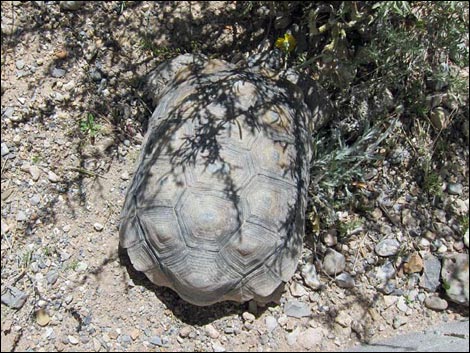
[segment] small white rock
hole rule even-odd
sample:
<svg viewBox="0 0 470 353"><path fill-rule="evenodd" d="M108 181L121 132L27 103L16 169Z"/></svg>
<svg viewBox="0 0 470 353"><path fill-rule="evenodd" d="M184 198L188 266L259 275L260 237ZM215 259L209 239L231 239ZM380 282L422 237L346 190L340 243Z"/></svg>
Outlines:
<svg viewBox="0 0 470 353"><path fill-rule="evenodd" d="M73 345L75 345L79 343L79 340L73 336L69 335L68 337L68 341Z"/></svg>
<svg viewBox="0 0 470 353"><path fill-rule="evenodd" d="M97 231L101 231L105 228L104 227L100 222L99 224L98 222L94 224L94 229Z"/></svg>
<svg viewBox="0 0 470 353"><path fill-rule="evenodd" d="M59 180L59 178L54 172L50 171L48 173L48 177L49 181L53 182L54 183L58 182Z"/></svg>

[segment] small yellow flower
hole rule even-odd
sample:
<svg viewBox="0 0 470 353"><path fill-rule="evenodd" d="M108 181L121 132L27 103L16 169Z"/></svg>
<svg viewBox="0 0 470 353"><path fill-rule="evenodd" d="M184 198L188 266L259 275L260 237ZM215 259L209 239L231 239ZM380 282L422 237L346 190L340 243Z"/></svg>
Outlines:
<svg viewBox="0 0 470 353"><path fill-rule="evenodd" d="M283 37L278 38L275 43L275 46L285 52L290 52L294 50L296 46L296 41L294 37L290 34L286 33Z"/></svg>

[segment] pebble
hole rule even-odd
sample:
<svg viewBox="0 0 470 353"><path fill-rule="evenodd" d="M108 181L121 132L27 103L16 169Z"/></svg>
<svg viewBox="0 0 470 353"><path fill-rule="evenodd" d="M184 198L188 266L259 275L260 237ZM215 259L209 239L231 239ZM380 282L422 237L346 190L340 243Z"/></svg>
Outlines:
<svg viewBox="0 0 470 353"><path fill-rule="evenodd" d="M249 322L253 322L255 320L255 316L251 313L247 312L243 312L242 316L245 321Z"/></svg>
<svg viewBox="0 0 470 353"><path fill-rule="evenodd" d="M37 195L33 195L30 199L30 203L35 206L39 204L41 200L39 195L35 194Z"/></svg>
<svg viewBox="0 0 470 353"><path fill-rule="evenodd" d="M94 223L94 229L97 231L101 231L105 228L104 227L101 223L96 222L98 223Z"/></svg>
<svg viewBox="0 0 470 353"><path fill-rule="evenodd" d="M335 320L335 322L344 327L348 327L351 325L352 319L346 311L340 311L336 317Z"/></svg>
<svg viewBox="0 0 470 353"><path fill-rule="evenodd" d="M446 293L450 300L456 303L464 305L468 307L469 305L469 255L462 253L456 253L452 254L448 254L444 256L443 261L441 274L442 282L445 283L445 287Z"/></svg>
<svg viewBox="0 0 470 353"><path fill-rule="evenodd" d="M128 172L123 172L120 177L121 177L122 180L129 180L130 177Z"/></svg>
<svg viewBox="0 0 470 353"><path fill-rule="evenodd" d="M323 241L326 246L331 247L335 246L337 243L337 238L336 231L334 230L329 230L329 231L325 233L323 237Z"/></svg>
<svg viewBox="0 0 470 353"><path fill-rule="evenodd" d="M48 173L48 177L49 181L52 181L50 182L55 183L59 181L59 177L54 172L50 171Z"/></svg>
<svg viewBox="0 0 470 353"><path fill-rule="evenodd" d="M8 154L10 151L6 143L4 142L2 142L1 145L1 155L2 157Z"/></svg>
<svg viewBox="0 0 470 353"><path fill-rule="evenodd" d="M306 263L302 268L301 274L304 279L306 285L312 289L315 290L321 288L321 283L318 277L315 266L313 263Z"/></svg>
<svg viewBox="0 0 470 353"><path fill-rule="evenodd" d="M447 192L452 195L461 195L463 191L463 185L458 183L448 183L447 186Z"/></svg>
<svg viewBox="0 0 470 353"><path fill-rule="evenodd" d="M386 282L395 276L396 271L393 265L390 261L385 262L382 266L377 268L375 276L378 281L382 283Z"/></svg>
<svg viewBox="0 0 470 353"><path fill-rule="evenodd" d="M323 331L320 329L308 328L307 330L303 332L298 336L297 340L300 346L307 350L310 350L317 346L321 344L324 336Z"/></svg>
<svg viewBox="0 0 470 353"><path fill-rule="evenodd" d="M19 211L18 212L16 218L17 221L26 221L28 218L25 213L21 210Z"/></svg>
<svg viewBox="0 0 470 353"><path fill-rule="evenodd" d="M447 301L437 296L428 296L424 301L425 306L430 309L438 311L446 310L448 306L448 305Z"/></svg>
<svg viewBox="0 0 470 353"><path fill-rule="evenodd" d="M272 316L267 316L265 319L265 324L268 331L268 332L272 332L273 331L277 328L278 324L277 319Z"/></svg>
<svg viewBox="0 0 470 353"><path fill-rule="evenodd" d="M160 336L152 336L149 341L152 344L157 346L161 346L160 347L164 345L164 344Z"/></svg>
<svg viewBox="0 0 470 353"><path fill-rule="evenodd" d="M349 274L345 272L346 273L342 273L335 277L335 282L339 287L344 288L353 288L355 285L355 281L353 277Z"/></svg>
<svg viewBox="0 0 470 353"><path fill-rule="evenodd" d="M57 280L59 275L58 276L58 272L54 271L49 271L46 275L46 279L49 285L53 285Z"/></svg>
<svg viewBox="0 0 470 353"><path fill-rule="evenodd" d="M132 340L136 340L139 336L140 334L140 330L136 328L134 328L130 333L130 338L131 336Z"/></svg>
<svg viewBox="0 0 470 353"><path fill-rule="evenodd" d="M407 305L404 297L400 296L401 297L398 297L397 303L396 305L398 309L404 313L408 313L410 309L408 305Z"/></svg>
<svg viewBox="0 0 470 353"><path fill-rule="evenodd" d="M212 348L214 352L224 352L226 351L224 347L219 343L215 342L212 343Z"/></svg>
<svg viewBox="0 0 470 353"><path fill-rule="evenodd" d="M287 316L288 316L297 318L310 316L311 312L308 304L300 302L296 300L290 300L285 304L284 311Z"/></svg>
<svg viewBox="0 0 470 353"><path fill-rule="evenodd" d="M388 238L381 241L377 244L375 248L375 252L380 256L385 257L392 256L398 253L398 252L400 248L400 243L395 239L390 239Z"/></svg>
<svg viewBox="0 0 470 353"><path fill-rule="evenodd" d="M31 175L33 181L37 181L39 179L41 171L37 166L33 165L32 164L29 168L29 172Z"/></svg>
<svg viewBox="0 0 470 353"><path fill-rule="evenodd" d="M60 8L65 10L74 11L80 9L85 2L86 1L62 1L58 4L60 4Z"/></svg>
<svg viewBox="0 0 470 353"><path fill-rule="evenodd" d="M17 287L8 286L7 288L1 296L1 302L11 308L16 309L20 309L25 303L28 297L28 294L16 288Z"/></svg>
<svg viewBox="0 0 470 353"><path fill-rule="evenodd" d="M345 266L345 257L340 253L334 250L330 249L328 249L325 256L323 260L323 270L329 275L335 275L340 273L344 270Z"/></svg>
<svg viewBox="0 0 470 353"><path fill-rule="evenodd" d="M423 261L421 257L418 252L414 252L409 258L408 261L404 263L403 268L404 268L404 272L409 274L412 273L418 273L422 271L423 267Z"/></svg>
<svg viewBox="0 0 470 353"><path fill-rule="evenodd" d="M69 335L68 338L68 342L73 345L75 345L79 343L79 341L76 337Z"/></svg>
<svg viewBox="0 0 470 353"><path fill-rule="evenodd" d="M64 300L65 304L68 304L66 305L70 304L73 300L73 296L71 295L67 295Z"/></svg>
<svg viewBox="0 0 470 353"><path fill-rule="evenodd" d="M66 73L66 71L62 69L54 67L51 73L52 77L57 78L63 77Z"/></svg>
<svg viewBox="0 0 470 353"><path fill-rule="evenodd" d="M192 332L192 328L190 326L186 326L182 328L179 332L179 336L183 338L184 338L188 337L191 332Z"/></svg>
<svg viewBox="0 0 470 353"><path fill-rule="evenodd" d="M423 254L423 274L421 277L420 283L421 287L430 292L435 292L440 285L440 281L441 263L439 259L430 253L428 252Z"/></svg>
<svg viewBox="0 0 470 353"><path fill-rule="evenodd" d="M205 331L208 336L213 339L217 339L220 335L220 334L216 328L211 324L209 324L205 326Z"/></svg>
<svg viewBox="0 0 470 353"><path fill-rule="evenodd" d="M294 281L291 285L290 287L290 291L293 297L300 297L308 294L308 293L304 287L300 284Z"/></svg>
<svg viewBox="0 0 470 353"><path fill-rule="evenodd" d="M25 65L24 61L20 59L21 60L17 60L15 63L15 65L18 70L22 70L25 66Z"/></svg>
<svg viewBox="0 0 470 353"><path fill-rule="evenodd" d="M298 327L293 331L291 332L286 335L286 340L288 345L291 346L295 345L297 343L297 339L300 332L300 328Z"/></svg>
<svg viewBox="0 0 470 353"><path fill-rule="evenodd" d="M398 329L400 327L404 325L408 322L408 319L405 317L398 316L393 319L393 325L392 325L394 329Z"/></svg>

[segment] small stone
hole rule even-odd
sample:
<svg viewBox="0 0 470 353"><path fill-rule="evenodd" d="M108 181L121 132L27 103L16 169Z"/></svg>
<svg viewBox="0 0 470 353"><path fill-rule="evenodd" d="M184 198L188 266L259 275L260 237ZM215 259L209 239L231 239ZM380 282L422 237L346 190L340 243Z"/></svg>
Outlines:
<svg viewBox="0 0 470 353"><path fill-rule="evenodd" d="M205 331L208 336L213 339L217 339L218 338L220 334L216 328L211 324L209 324L205 326Z"/></svg>
<svg viewBox="0 0 470 353"><path fill-rule="evenodd" d="M1 155L2 157L8 154L10 151L6 143L4 142L2 142L1 145Z"/></svg>
<svg viewBox="0 0 470 353"><path fill-rule="evenodd" d="M212 348L214 352L224 352L226 351L224 347L219 343L217 342L213 342L212 344Z"/></svg>
<svg viewBox="0 0 470 353"><path fill-rule="evenodd" d="M418 252L414 252L410 257L406 263L405 261L403 268L404 268L404 272L409 274L412 273L418 273L422 271L423 267L423 261L421 257Z"/></svg>
<svg viewBox="0 0 470 353"><path fill-rule="evenodd" d="M469 248L469 229L468 227L464 235L463 240L464 243L467 248Z"/></svg>
<svg viewBox="0 0 470 353"><path fill-rule="evenodd" d="M248 322L253 322L255 320L255 316L252 314L248 312L244 312L242 315L243 319Z"/></svg>
<svg viewBox="0 0 470 353"><path fill-rule="evenodd" d="M43 327L48 325L50 323L51 319L50 317L44 309L40 309L35 313L36 317L36 321L38 325L43 326ZM42 305L45 306L45 305L46 304Z"/></svg>
<svg viewBox="0 0 470 353"><path fill-rule="evenodd" d="M447 301L437 296L428 296L424 301L425 306L430 309L438 311L446 310L448 306L448 305Z"/></svg>
<svg viewBox="0 0 470 353"><path fill-rule="evenodd" d="M63 262L69 259L71 256L70 254L64 251L61 251L60 254L60 260Z"/></svg>
<svg viewBox="0 0 470 353"><path fill-rule="evenodd" d="M311 315L311 312L308 304L300 302L296 300L290 300L285 304L284 311L287 316L299 318L302 317L306 317Z"/></svg>
<svg viewBox="0 0 470 353"><path fill-rule="evenodd" d="M375 248L375 252L380 256L385 257L392 256L398 253L398 252L400 248L400 244L397 240L393 239L384 239L377 244Z"/></svg>
<svg viewBox="0 0 470 353"><path fill-rule="evenodd" d="M100 223L94 223L94 229L97 231L102 231L104 228L104 226Z"/></svg>
<svg viewBox="0 0 470 353"><path fill-rule="evenodd" d="M118 338L119 334L116 330L112 330L108 332L108 337L114 340L116 340Z"/></svg>
<svg viewBox="0 0 470 353"><path fill-rule="evenodd" d="M324 335L322 330L320 329L308 328L307 330L303 332L298 336L297 340L300 346L307 350L310 350L321 344L323 340Z"/></svg>
<svg viewBox="0 0 470 353"><path fill-rule="evenodd" d="M33 165L32 164L29 168L29 172L31 175L33 181L37 181L39 179L41 171L37 166Z"/></svg>
<svg viewBox="0 0 470 353"><path fill-rule="evenodd" d="M267 327L268 332L272 332L273 331L277 328L278 324L277 320L272 316L267 316L265 319L266 329Z"/></svg>
<svg viewBox="0 0 470 353"><path fill-rule="evenodd" d="M300 284L294 281L291 285L290 287L290 291L293 297L300 297L308 294L305 288Z"/></svg>
<svg viewBox="0 0 470 353"><path fill-rule="evenodd" d="M335 321L335 322L344 327L348 327L351 325L352 319L345 311L340 311L338 315L336 316Z"/></svg>
<svg viewBox="0 0 470 353"><path fill-rule="evenodd" d="M30 199L30 203L34 206L38 205L39 204L41 200L39 195L33 195Z"/></svg>
<svg viewBox="0 0 470 353"><path fill-rule="evenodd" d="M130 177L128 172L123 172L120 177L121 177L122 180L129 180Z"/></svg>
<svg viewBox="0 0 470 353"><path fill-rule="evenodd" d="M355 281L353 277L350 274L346 273L342 273L335 277L335 282L339 287L344 288L353 288L355 285Z"/></svg>
<svg viewBox="0 0 470 353"><path fill-rule="evenodd" d="M323 239L324 244L329 247L332 247L336 245L337 243L337 239L336 230L332 229L330 230L324 234Z"/></svg>
<svg viewBox="0 0 470 353"><path fill-rule="evenodd" d="M21 60L17 60L15 64L15 65L18 70L22 70L25 66L25 65L24 61L20 59Z"/></svg>
<svg viewBox="0 0 470 353"><path fill-rule="evenodd" d="M75 345L79 343L79 341L76 337L69 335L68 338L68 342L73 345Z"/></svg>
<svg viewBox="0 0 470 353"><path fill-rule="evenodd" d="M304 279L306 285L310 287L311 289L316 290L320 288L321 287L321 283L318 277L315 266L313 263L306 263L302 268L301 274Z"/></svg>
<svg viewBox="0 0 470 353"><path fill-rule="evenodd" d="M420 239L418 244L419 248L424 249L425 249L429 248L431 244L429 240L425 238L422 238Z"/></svg>
<svg viewBox="0 0 470 353"><path fill-rule="evenodd" d="M80 261L77 265L75 269L76 272L85 272L87 270L88 266L86 262Z"/></svg>
<svg viewBox="0 0 470 353"><path fill-rule="evenodd" d="M404 317L398 316L393 319L393 328L396 329L397 329L402 326L406 324L407 323L408 319Z"/></svg>
<svg viewBox="0 0 470 353"><path fill-rule="evenodd" d="M461 195L463 191L463 185L458 183L451 183L447 184L447 192L452 195Z"/></svg>
<svg viewBox="0 0 470 353"><path fill-rule="evenodd" d="M444 256L441 274L444 289L446 290L446 293L450 300L456 303L464 305L468 307L469 305L469 254L456 254L448 254Z"/></svg>
<svg viewBox="0 0 470 353"><path fill-rule="evenodd" d="M449 114L447 110L441 107L437 107L431 111L430 115L430 119L432 124L437 130L441 130L447 126L447 123Z"/></svg>
<svg viewBox="0 0 470 353"><path fill-rule="evenodd" d="M192 328L190 326L186 326L182 328L179 332L179 336L183 338L184 338L188 337L191 332L192 332Z"/></svg>
<svg viewBox="0 0 470 353"><path fill-rule="evenodd" d="M16 288L17 287L8 286L7 288L1 296L1 302L11 308L16 309L20 309L25 303L28 297L28 294Z"/></svg>
<svg viewBox="0 0 470 353"><path fill-rule="evenodd" d="M438 288L440 284L441 263L438 258L430 253L426 252L423 256L423 274L420 280L420 286L426 290L430 292L435 292Z"/></svg>
<svg viewBox="0 0 470 353"><path fill-rule="evenodd" d="M403 296L399 296L401 297L398 297L397 303L396 305L399 310L405 313L409 312L410 308L409 307L406 303L405 298Z"/></svg>
<svg viewBox="0 0 470 353"><path fill-rule="evenodd" d="M19 211L18 211L17 215L16 220L21 222L22 221L26 221L28 218L25 213L21 210Z"/></svg>
<svg viewBox="0 0 470 353"><path fill-rule="evenodd" d="M286 335L286 340L288 345L291 346L295 345L297 341L298 336L300 332L300 328L298 327L293 331L291 332Z"/></svg>
<svg viewBox="0 0 470 353"><path fill-rule="evenodd" d="M64 300L65 304L68 304L66 305L70 304L73 300L73 296L71 295L67 295Z"/></svg>
<svg viewBox="0 0 470 353"><path fill-rule="evenodd" d="M130 333L130 337L135 341L139 336L140 334L140 330L136 328L135 328L133 329L132 329Z"/></svg>
<svg viewBox="0 0 470 353"><path fill-rule="evenodd" d="M437 250L437 253L441 254L445 254L446 253L448 249L446 245L443 244L439 246Z"/></svg>
<svg viewBox="0 0 470 353"><path fill-rule="evenodd" d="M380 267L376 269L376 273L375 276L377 280L381 283L385 283L395 276L396 271L393 265L390 261L388 261L385 263Z"/></svg>
<svg viewBox="0 0 470 353"><path fill-rule="evenodd" d="M152 336L149 341L152 344L156 346L161 346L159 347L163 346L163 343L161 338L160 337L160 336Z"/></svg>
<svg viewBox="0 0 470 353"><path fill-rule="evenodd" d="M60 4L60 8L64 10L75 11L81 8L85 1L62 1L58 4Z"/></svg>
<svg viewBox="0 0 470 353"><path fill-rule="evenodd" d="M50 182L55 183L59 181L59 178L54 172L50 171L48 173L48 177L49 181L52 181Z"/></svg>
<svg viewBox="0 0 470 353"><path fill-rule="evenodd" d="M345 257L340 253L339 253L332 249L328 249L325 256L323 260L323 270L329 275L335 275L340 273L344 270L345 266Z"/></svg>
<svg viewBox="0 0 470 353"><path fill-rule="evenodd" d="M55 271L49 271L46 275L46 279L49 285L54 285L58 278L58 273Z"/></svg>
<svg viewBox="0 0 470 353"><path fill-rule="evenodd" d="M66 71L62 69L54 67L51 73L52 77L57 78L63 77L66 73Z"/></svg>

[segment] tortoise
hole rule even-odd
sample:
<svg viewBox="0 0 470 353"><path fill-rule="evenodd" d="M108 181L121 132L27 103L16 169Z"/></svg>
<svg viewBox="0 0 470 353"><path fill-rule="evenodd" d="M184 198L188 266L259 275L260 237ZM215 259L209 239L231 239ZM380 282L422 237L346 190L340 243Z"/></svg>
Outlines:
<svg viewBox="0 0 470 353"><path fill-rule="evenodd" d="M159 65L149 76L147 89L156 107L149 121L136 169L126 195L120 222L120 246L126 250L135 269L143 272L155 285L170 287L187 302L201 306L227 300L242 302L253 300L263 304L278 299L286 282L293 276L302 251L311 151L311 133L325 118L325 102L314 83L291 70L276 72L261 66L235 64L199 55L185 54Z"/></svg>

